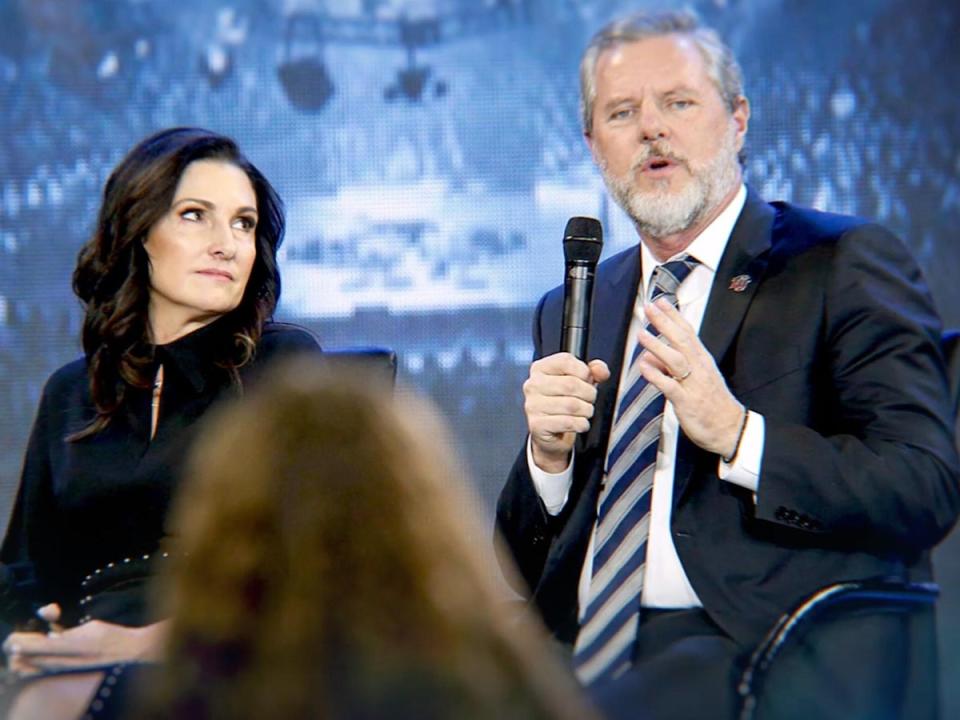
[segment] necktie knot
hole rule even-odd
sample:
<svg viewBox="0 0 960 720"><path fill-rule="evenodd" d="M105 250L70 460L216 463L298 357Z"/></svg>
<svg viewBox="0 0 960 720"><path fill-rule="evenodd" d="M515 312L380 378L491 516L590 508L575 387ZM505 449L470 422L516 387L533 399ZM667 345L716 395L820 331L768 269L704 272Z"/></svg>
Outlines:
<svg viewBox="0 0 960 720"><path fill-rule="evenodd" d="M654 301L662 295L667 295L675 297L678 288L700 262L692 256L685 254L679 258L660 265L655 269L652 278L652 287L650 293L650 302Z"/></svg>

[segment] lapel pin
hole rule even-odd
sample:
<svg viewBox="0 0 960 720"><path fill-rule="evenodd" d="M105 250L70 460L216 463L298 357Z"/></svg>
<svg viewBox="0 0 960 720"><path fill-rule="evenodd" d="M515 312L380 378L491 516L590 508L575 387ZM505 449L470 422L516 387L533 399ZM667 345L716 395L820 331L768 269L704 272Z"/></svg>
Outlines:
<svg viewBox="0 0 960 720"><path fill-rule="evenodd" d="M751 275L744 274L733 277L731 280L728 289L734 292L740 293L744 292L752 281Z"/></svg>

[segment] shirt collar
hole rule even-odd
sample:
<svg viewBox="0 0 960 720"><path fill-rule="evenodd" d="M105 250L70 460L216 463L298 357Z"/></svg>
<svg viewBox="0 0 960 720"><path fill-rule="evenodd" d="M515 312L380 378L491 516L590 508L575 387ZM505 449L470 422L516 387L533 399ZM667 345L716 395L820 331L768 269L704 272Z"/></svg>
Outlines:
<svg viewBox="0 0 960 720"><path fill-rule="evenodd" d="M229 334L229 323L223 322L223 317L218 319L170 343L156 346L156 358L158 363L173 365L187 380L196 392L202 392L205 388L212 367L216 358L224 357L224 344L234 342Z"/></svg>
<svg viewBox="0 0 960 720"><path fill-rule="evenodd" d="M686 249L668 260L672 260L684 254L688 254L694 257L714 275L717 270L722 256L737 220L744 206L747 194L745 185L741 183L737 193L727 206L693 241ZM641 242L642 289L648 287L654 270L660 263L653 255L644 242Z"/></svg>

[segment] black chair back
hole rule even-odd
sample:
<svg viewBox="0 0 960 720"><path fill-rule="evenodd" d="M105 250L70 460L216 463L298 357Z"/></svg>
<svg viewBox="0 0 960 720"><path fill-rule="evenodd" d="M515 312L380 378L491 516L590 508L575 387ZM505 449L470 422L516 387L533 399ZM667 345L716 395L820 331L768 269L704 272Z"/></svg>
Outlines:
<svg viewBox="0 0 960 720"><path fill-rule="evenodd" d="M397 373L397 353L389 348L374 346L365 347L351 347L333 350L324 350L321 356L323 362L337 369L352 370L359 370L370 373L374 379L381 381L391 388L395 385Z"/></svg>
<svg viewBox="0 0 960 720"><path fill-rule="evenodd" d="M942 332L941 347L945 358L952 399L952 406L955 414L960 406L960 330L953 329Z"/></svg>

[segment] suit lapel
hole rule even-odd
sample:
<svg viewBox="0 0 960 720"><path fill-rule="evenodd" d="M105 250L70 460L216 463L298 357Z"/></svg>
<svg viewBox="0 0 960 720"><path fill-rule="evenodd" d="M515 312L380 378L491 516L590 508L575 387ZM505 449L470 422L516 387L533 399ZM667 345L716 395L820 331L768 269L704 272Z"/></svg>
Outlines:
<svg viewBox="0 0 960 720"><path fill-rule="evenodd" d="M544 570L544 577L550 576L574 557L570 577L579 577L583 557L596 517L597 500L603 472L603 462L613 414L628 329L640 276L640 246L635 246L605 261L597 271L588 356L605 360L611 372L611 379L599 386L595 414L590 430L577 437L575 471L570 498L579 498L577 502L567 505L572 509L562 531L551 546ZM575 579L571 586L576 587Z"/></svg>
<svg viewBox="0 0 960 720"><path fill-rule="evenodd" d="M577 454L591 457L589 477L580 477L581 487L598 485L611 426L628 331L640 278L640 246L635 246L611 258L598 274L590 337L589 356L607 361L612 377L598 389L595 420L589 431L578 438ZM748 188L747 199L720 261L700 330L700 338L720 366L742 322L747 309L765 273L775 213L774 209ZM676 459L674 486L674 504L681 497L693 469L698 450L681 432ZM750 280L740 291L743 276Z"/></svg>
<svg viewBox="0 0 960 720"><path fill-rule="evenodd" d="M699 337L720 367L743 321L747 309L761 283L767 266L775 213L774 209L748 188L747 199L722 256L717 270L700 330ZM675 506L681 496L693 471L698 448L681 432L676 457L673 500Z"/></svg>
<svg viewBox="0 0 960 720"><path fill-rule="evenodd" d="M581 437L583 441L577 452L604 451L612 420L614 405L620 377L627 334L631 318L640 277L640 257L639 246L635 246L611 258L605 272L598 274L595 299L593 310L589 351L589 357L602 359L607 363L612 377L598 388L595 421L591 425L590 431Z"/></svg>
<svg viewBox="0 0 960 720"><path fill-rule="evenodd" d="M743 320L744 315L765 271L775 211L749 188L747 199L722 256L711 291L700 332L700 339L720 365ZM611 424L628 331L640 278L640 246L634 246L609 259L598 275L592 319L589 356L606 360L611 372L611 379L599 388L597 404L598 420L584 436L578 450L604 450ZM732 289L735 278L750 278L743 290Z"/></svg>
<svg viewBox="0 0 960 720"><path fill-rule="evenodd" d="M760 283L766 268L771 240L771 233L775 214L774 209L749 190L746 202L722 256L712 287L699 335L701 340L719 365L739 329L746 311Z"/></svg>

